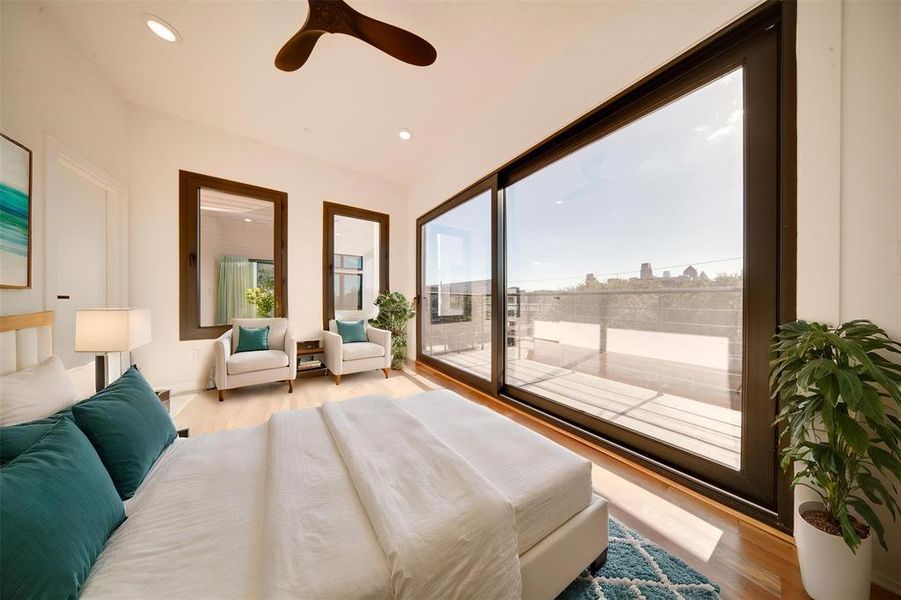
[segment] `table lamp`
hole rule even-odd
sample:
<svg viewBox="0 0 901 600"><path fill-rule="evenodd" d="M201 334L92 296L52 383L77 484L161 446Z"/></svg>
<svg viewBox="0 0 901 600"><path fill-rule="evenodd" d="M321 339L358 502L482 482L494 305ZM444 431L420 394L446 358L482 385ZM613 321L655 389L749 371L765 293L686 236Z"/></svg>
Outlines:
<svg viewBox="0 0 901 600"><path fill-rule="evenodd" d="M96 388L98 392L105 387L107 379L106 354L114 352L127 352L151 342L150 309L132 308L77 309L75 323L75 352L95 352L95 374Z"/></svg>

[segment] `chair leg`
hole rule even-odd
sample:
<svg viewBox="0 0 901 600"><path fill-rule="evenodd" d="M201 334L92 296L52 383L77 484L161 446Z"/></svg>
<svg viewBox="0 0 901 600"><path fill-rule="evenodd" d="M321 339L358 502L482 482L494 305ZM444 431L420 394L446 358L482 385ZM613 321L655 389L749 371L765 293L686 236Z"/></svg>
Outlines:
<svg viewBox="0 0 901 600"><path fill-rule="evenodd" d="M607 553L608 549L604 548L606 549L591 563L590 568L591 571L596 571L602 567L603 567L606 562L607 558Z"/></svg>
<svg viewBox="0 0 901 600"><path fill-rule="evenodd" d="M341 375L339 374L335 374L335 382L336 386L341 384L340 383L341 379Z"/></svg>
<svg viewBox="0 0 901 600"><path fill-rule="evenodd" d="M288 384L289 389L289 393L293 393L293 380L288 379L284 381Z"/></svg>
<svg viewBox="0 0 901 600"><path fill-rule="evenodd" d="M218 400L219 402L223 402L225 397L225 390L220 390L222 389L218 390Z"/></svg>
<svg viewBox="0 0 901 600"><path fill-rule="evenodd" d="M389 376L389 371L391 371L387 368L383 368L382 370L384 373L386 380Z"/></svg>

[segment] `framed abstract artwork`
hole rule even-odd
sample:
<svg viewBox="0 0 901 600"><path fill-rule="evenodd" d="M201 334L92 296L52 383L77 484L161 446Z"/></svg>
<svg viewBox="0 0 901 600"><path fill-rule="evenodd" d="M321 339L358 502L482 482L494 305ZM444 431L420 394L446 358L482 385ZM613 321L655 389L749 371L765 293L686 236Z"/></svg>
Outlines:
<svg viewBox="0 0 901 600"><path fill-rule="evenodd" d="M30 150L5 135L0 134L0 288L14 288L23 289L31 287L31 263L32 259L31 246L31 186L32 154Z"/></svg>

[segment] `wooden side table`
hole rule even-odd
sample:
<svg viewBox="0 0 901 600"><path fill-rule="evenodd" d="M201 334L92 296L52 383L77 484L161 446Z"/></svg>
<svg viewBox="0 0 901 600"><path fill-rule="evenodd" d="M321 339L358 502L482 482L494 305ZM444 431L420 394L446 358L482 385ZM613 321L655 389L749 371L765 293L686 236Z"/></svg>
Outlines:
<svg viewBox="0 0 901 600"><path fill-rule="evenodd" d="M298 365L297 378L301 378L323 376L327 375L327 368L324 359L324 349L318 345L318 341L314 342L302 342L298 344L297 355ZM301 370L299 365L310 360L319 360L320 366L316 368Z"/></svg>

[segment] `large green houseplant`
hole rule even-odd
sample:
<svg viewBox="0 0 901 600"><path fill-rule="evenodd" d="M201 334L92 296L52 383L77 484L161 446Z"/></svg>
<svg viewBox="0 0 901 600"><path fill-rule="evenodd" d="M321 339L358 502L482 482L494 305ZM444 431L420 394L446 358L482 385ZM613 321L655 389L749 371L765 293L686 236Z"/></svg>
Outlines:
<svg viewBox="0 0 901 600"><path fill-rule="evenodd" d="M370 322L372 326L390 331L392 342L392 367L397 370L402 367L407 349L407 340L406 331L408 322L414 318L416 314L412 302L407 300L401 292L386 292L379 293L374 303L380 309L377 317Z"/></svg>
<svg viewBox="0 0 901 600"><path fill-rule="evenodd" d="M901 345L869 320L852 320L836 328L814 322L796 321L781 327L773 342L770 383L772 393L782 403L777 418L786 438L781 455L781 468L796 470L791 486L807 486L817 494L822 503L808 503L799 509L801 520L796 519L796 536L805 586L814 598L858 595L841 587L850 581L846 566L865 544L866 557L861 563L867 571L859 586L862 594L868 594L870 537L873 532L885 548L884 527L874 506L883 506L894 521L899 511L897 483L901 478L901 365L888 358L901 352ZM826 556L829 545L835 546L833 559ZM820 563L805 566L805 560ZM846 564L822 564L834 561Z"/></svg>

